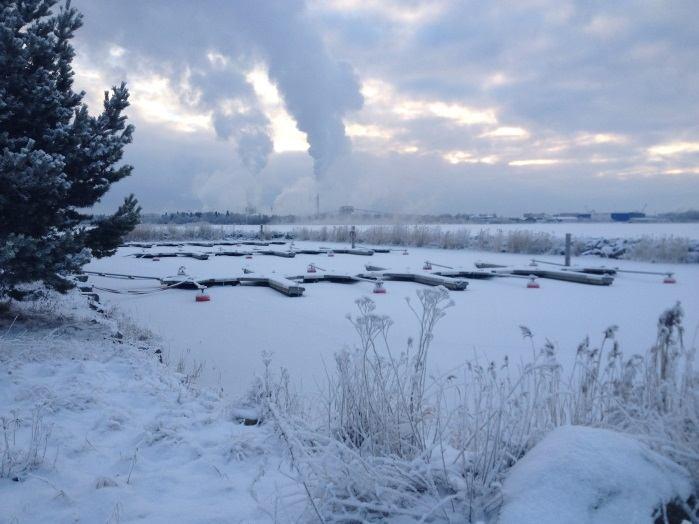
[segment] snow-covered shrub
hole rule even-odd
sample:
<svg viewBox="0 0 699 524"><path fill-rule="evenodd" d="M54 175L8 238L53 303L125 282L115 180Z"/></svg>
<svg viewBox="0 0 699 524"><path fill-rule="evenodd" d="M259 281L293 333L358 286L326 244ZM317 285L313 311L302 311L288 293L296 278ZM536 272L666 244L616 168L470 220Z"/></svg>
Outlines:
<svg viewBox="0 0 699 524"><path fill-rule="evenodd" d="M690 253L691 243L689 239L674 236L652 237L645 236L631 243L627 247L627 258L635 260L646 261L659 262L680 263L689 262L688 258Z"/></svg>
<svg viewBox="0 0 699 524"><path fill-rule="evenodd" d="M32 413L32 417L28 428L18 413L13 412L10 416L0 416L0 427L2 431L2 448L0 452L0 478L14 478L28 473L41 466L45 459L51 428L44 423L41 407L37 407Z"/></svg>
<svg viewBox="0 0 699 524"><path fill-rule="evenodd" d="M128 241L139 241L143 242L172 240L170 241L189 240L221 240L231 236L235 236L235 231L221 226L216 226L206 223L199 223L197 224L188 224L178 225L170 224L166 225L152 224L138 224L124 239Z"/></svg>
<svg viewBox="0 0 699 524"><path fill-rule="evenodd" d="M400 515L413 518L439 511L444 488L443 473L435 473L431 458L436 442L440 442L438 418L427 401L427 354L436 324L450 305L447 290L437 288L418 292L419 308L408 304L415 314L419 327L418 335L401 355L393 355L388 340L389 318L374 314L374 303L368 298L357 301L359 315L350 318L359 336L359 347L336 354L335 375L330 375L324 413L301 417L287 416L288 410L277 400L267 403L268 416L273 419L287 444L293 461L315 511L322 519L360 521ZM263 392L262 398L276 398L275 389L269 390L263 379L257 389Z"/></svg>
<svg viewBox="0 0 699 524"><path fill-rule="evenodd" d="M281 418L294 418L301 413L301 402L298 395L291 385L288 370L282 366L277 374L272 369L272 353L263 352L262 357L264 369L262 376L256 376L243 401L244 406L256 410L259 421L273 420Z"/></svg>
<svg viewBox="0 0 699 524"><path fill-rule="evenodd" d="M615 326L604 331L600 346L593 347L588 338L579 345L574 368L565 375L556 358L556 346L547 340L539 350L529 329L521 329L531 348L531 358L514 368L506 358L503 363L471 361L465 364L461 370L427 380L427 353L436 323L445 314L448 294L443 290L426 290L419 295L422 308L415 311L420 331L419 340L400 355L392 354L388 340L389 318L376 315L370 299L359 301L360 315L351 319L359 336L360 346L337 354L335 374L331 374L324 412L307 413L303 418L287 417L274 401L269 415L278 423L314 511L325 521L382 520L388 517L433 520L474 520L491 518L499 511L502 482L510 468L552 430L568 424L606 428L630 435L681 466L699 483L699 378L693 367L695 348L684 347L681 306L677 305L660 315L657 343L644 355L624 356L617 343Z"/></svg>
<svg viewBox="0 0 699 524"><path fill-rule="evenodd" d="M336 375L330 379L327 409L328 430L342 442L355 449L377 457L394 455L410 460L426 450L429 431L426 420L425 395L428 351L435 326L450 305L448 293L442 288L417 291L421 309L417 310L409 304L419 324L419 334L416 342L409 340L407 350L399 355L393 355L388 340L388 331L392 322L388 317L375 314L375 303L366 297L356 301L359 311L359 316L349 318L359 337L360 345L352 350L347 349L335 355Z"/></svg>

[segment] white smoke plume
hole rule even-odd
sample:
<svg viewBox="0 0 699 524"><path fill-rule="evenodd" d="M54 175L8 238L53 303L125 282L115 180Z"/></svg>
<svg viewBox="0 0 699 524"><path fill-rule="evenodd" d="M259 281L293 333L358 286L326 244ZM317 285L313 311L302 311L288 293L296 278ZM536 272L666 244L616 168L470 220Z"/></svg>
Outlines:
<svg viewBox="0 0 699 524"><path fill-rule="evenodd" d="M361 109L363 101L358 80L349 64L336 61L329 55L320 36L307 19L305 5L302 0L277 0L265 2L246 0L235 2L238 17L243 23L241 27L262 53L268 66L270 77L277 85L288 109L295 119L300 130L306 134L310 146L309 153L313 157L315 175L320 178L337 158L350 149L342 118L346 113Z"/></svg>

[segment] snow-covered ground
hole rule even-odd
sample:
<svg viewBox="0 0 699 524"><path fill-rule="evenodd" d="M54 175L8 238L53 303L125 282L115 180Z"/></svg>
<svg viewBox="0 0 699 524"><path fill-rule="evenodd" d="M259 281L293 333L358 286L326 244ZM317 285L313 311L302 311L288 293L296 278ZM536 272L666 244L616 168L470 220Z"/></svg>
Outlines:
<svg viewBox="0 0 699 524"><path fill-rule="evenodd" d="M88 311L84 298L73 296L60 300L30 321L2 327L0 338L0 412L4 428L0 428L3 474L0 478L0 522L66 523L71 522L265 522L295 520L304 511L305 501L274 433L266 426L246 426L233 419L228 405L214 391L189 384L187 375L160 364L149 340L129 340L130 331ZM118 329L124 330L124 338L114 337Z"/></svg>
<svg viewBox="0 0 699 524"><path fill-rule="evenodd" d="M212 302L195 303L195 291L169 290L134 296L99 292L108 316L89 311L85 298L74 293L27 311L21 321L0 323L0 415L2 422L0 493L0 522L311 522L317 517L298 478L310 479L314 500L343 496L343 482L355 469L365 488L381 501L386 479L373 476L378 470L370 455L350 464L318 433L308 444L308 454L290 461L289 449L304 452L297 427L290 427L293 443L271 422L250 428L235 418L239 395L247 390L260 367L261 351L274 351L274 365L286 365L311 399L338 349L355 339L344 313L352 311L354 299L371 294L372 284L307 284L304 298L289 298L267 288L231 287L209 289ZM659 276L623 275L609 288L542 280L540 289L527 289L523 279L473 280L466 292L451 292L455 304L440 323L428 358L433 371L447 371L477 354L482 361L509 357L531 361L528 342L522 341L518 324L527 324L539 337L558 341L562 364L571 363L578 340L587 333L599 335L610 323L618 324L622 351L643 352L655 338L658 313L677 300L683 301L691 335L697 325L699 268L684 265L666 268L677 272L678 284L663 285ZM652 522L651 512L671 500L685 501L689 493L689 473L633 439L608 430L564 427L555 429L491 486L493 501L475 500L476 505L487 505L493 521L533 523L554 516L552 522ZM259 273L296 274L304 272L308 263L351 273L360 272L366 262L398 269L420 267L425 260L466 267L479 258L506 263L527 263L528 257L421 249L362 257L338 254L334 257L299 255L293 259L257 255L251 260L218 256L206 261L167 257L158 262L126 256L139 249L125 248L111 258L93 262L89 267L103 271L159 276L174 274L182 263L198 277L239 275L245 265ZM375 296L378 312L394 316L393 342L399 350L416 327L404 299L419 289L416 284L389 282L387 295ZM450 464L435 461L433 467L448 469L461 494L470 493L459 471L459 453L448 445L441 452ZM124 290L153 286L147 282L90 277L97 285ZM435 513L428 497L429 516L447 521L466 517L467 509L457 504L451 513ZM659 269L654 265L625 262L617 265L639 269ZM307 421L322 414L321 404L311 404ZM195 361L207 363L199 386ZM414 460L415 472L425 472L422 460ZM158 362L162 344L167 367ZM401 515L412 515L410 506Z"/></svg>
<svg viewBox="0 0 699 524"><path fill-rule="evenodd" d="M324 382L325 367L332 362L334 353L357 338L345 315L355 312L354 300L369 295L377 301L377 313L390 315L396 324L391 328L393 348L404 349L408 337L416 335L415 321L404 299L414 296L419 284L403 282L387 282L387 295L372 295L372 283L363 282L349 285L325 283L307 284L303 298L289 298L270 289L243 286L210 288L211 303L195 303L195 291L173 290L138 296L99 294L107 304L115 304L159 335L174 360L185 354L190 361L205 362L203 382L214 387L223 387L226 394L237 396L247 386L252 375L261 369L261 351L273 352L274 365L286 366L305 394L313 395ZM450 293L455 304L441 322L430 352L429 363L433 372L447 372L473 358L499 361L507 355L516 363L530 346L521 336L519 325L528 326L542 344L547 337L559 347L559 359L565 366L573 361L578 343L589 334L594 344L609 325L618 325L620 348L627 353L644 353L655 340L658 314L680 300L684 306L687 329L693 334L699 320L699 265L660 265L586 257L573 261L589 265L611 265L627 269L676 272L677 285L662 284L662 276L621 274L609 288L540 279L541 289L527 289L523 279L470 280L467 291ZM87 269L163 277L175 274L181 264L195 277L240 275L244 266L260 274L296 275L304 273L311 262L327 270L355 274L368 263L398 270L420 269L426 259L449 266L473 267L474 260L485 260L503 264L529 264L530 256L421 248L411 248L407 256L400 250L368 257L338 254L332 258L322 255L298 255L292 259L256 255L251 261L240 257L212 257L204 262L188 258L162 258L159 262L129 257L140 248L122 248L114 257L93 261ZM120 289L153 287L153 283L91 277L91 281L100 286ZM296 242L296 247L319 247L315 242ZM186 247L188 251L208 251L204 248ZM178 248L154 248L149 251L166 251ZM555 257L543 257L552 261L562 261Z"/></svg>

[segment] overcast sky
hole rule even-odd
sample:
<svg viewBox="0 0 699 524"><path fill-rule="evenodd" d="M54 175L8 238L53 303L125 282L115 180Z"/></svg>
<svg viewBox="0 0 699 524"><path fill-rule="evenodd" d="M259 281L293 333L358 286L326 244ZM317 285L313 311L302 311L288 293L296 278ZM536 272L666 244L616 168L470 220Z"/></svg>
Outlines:
<svg viewBox="0 0 699 524"><path fill-rule="evenodd" d="M103 202L110 208L125 194L135 192L146 211L201 210L242 210L248 203L264 211L311 213L317 191L324 211L346 204L367 209L406 212L493 212L512 215L530 211L629 210L667 211L699 207L699 5L696 0L614 1L519 0L514 2L359 0L159 0L80 0L73 3L84 13L84 26L76 34L76 87L85 90L91 110L97 111L105 88L125 79L131 91L130 120L137 128L125 158L136 167L133 176L115 185Z"/></svg>

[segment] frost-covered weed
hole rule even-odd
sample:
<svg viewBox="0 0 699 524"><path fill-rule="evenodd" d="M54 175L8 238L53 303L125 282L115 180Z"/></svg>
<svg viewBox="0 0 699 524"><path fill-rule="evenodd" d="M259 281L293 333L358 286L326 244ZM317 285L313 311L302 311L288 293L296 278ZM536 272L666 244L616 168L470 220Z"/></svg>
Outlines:
<svg viewBox="0 0 699 524"><path fill-rule="evenodd" d="M169 240L173 241L197 239L198 240L221 240L227 238L232 232L231 230L220 226L216 226L206 223L191 224L177 225L139 224L126 236L125 240L130 241L162 241Z"/></svg>
<svg viewBox="0 0 699 524"><path fill-rule="evenodd" d="M181 354L176 365L175 370L180 376L181 383L189 388L191 388L197 384L204 370L204 362L193 359L191 365L187 364L187 359L185 354ZM186 354L189 354L189 349Z"/></svg>
<svg viewBox="0 0 699 524"><path fill-rule="evenodd" d="M114 322L119 332L128 340L139 342L153 341L158 337L149 329L144 327L135 321L116 306L112 305L105 309L104 314L106 318Z"/></svg>
<svg viewBox="0 0 699 524"><path fill-rule="evenodd" d="M335 372L330 374L324 413L306 413L303 417L287 416L280 402L271 403L268 414L279 427L316 515L323 521L378 521L391 517L428 520L458 520L477 521L498 513L500 486L507 471L550 430L565 424L605 427L630 434L688 469L699 482L699 380L693 366L696 348L687 349L684 343L681 308L678 304L660 316L657 343L644 355L623 356L616 339L616 327L607 328L596 348L587 338L579 345L575 365L565 377L556 357L557 348L548 340L538 349L532 332L523 326L522 333L531 346L531 357L521 364L470 361L458 371L439 377L427 377L427 355L433 331L449 304L446 290L420 291L420 308L415 310L420 336L401 355L393 355L387 338L391 320L376 314L369 298L358 301L360 315L350 318L359 336L359 346L337 354ZM260 387L266 398L276 397L268 387Z"/></svg>
<svg viewBox="0 0 699 524"><path fill-rule="evenodd" d="M274 419L273 413L283 413L285 417L297 417L301 412L301 403L299 397L290 384L290 377L287 369L282 366L277 374L272 370L272 353L263 352L262 357L264 369L262 376L256 376L243 401L245 405L253 407L259 411L260 421Z"/></svg>
<svg viewBox="0 0 699 524"><path fill-rule="evenodd" d="M635 260L640 260L656 262L668 262L673 263L689 261L688 256L690 252L691 244L690 239L672 236L660 237L660 238L645 236L629 245L627 253L628 258Z"/></svg>
<svg viewBox="0 0 699 524"><path fill-rule="evenodd" d="M521 229L508 230L484 228L479 229L467 227L443 230L440 226L398 224L393 226L385 225L363 226L357 229L357 241L369 245L385 245L421 247L425 246L446 249L472 249L481 251L532 254L562 254L564 250L564 239L550 233ZM686 238L670 236L627 239L573 238L572 255L590 254L607 257L644 261L682 263L699 261L699 245ZM320 241L349 242L350 226L325 226L321 228L313 227L294 227L294 237L299 240Z"/></svg>
<svg viewBox="0 0 699 524"><path fill-rule="evenodd" d="M25 423L17 412L13 412L8 416L0 416L0 427L2 431L2 448L0 452L0 478L14 478L29 473L42 465L45 459L51 427L44 423L41 407L37 407L32 413L32 417L30 422L29 431L22 430Z"/></svg>
<svg viewBox="0 0 699 524"><path fill-rule="evenodd" d="M407 349L399 355L392 354L387 334L391 324L389 317L374 314L375 304L370 298L363 298L356 301L360 314L349 318L359 337L360 343L355 349L342 351L335 356L336 374L330 377L327 411L328 429L341 441L361 452L365 451L372 455L396 455L409 460L425 452L429 435L425 397L428 351L436 324L451 304L445 288L418 290L419 310L409 306L414 313L420 329L416 342L409 341Z"/></svg>

